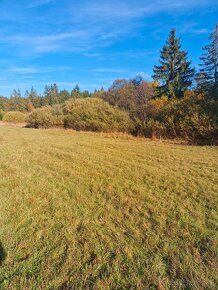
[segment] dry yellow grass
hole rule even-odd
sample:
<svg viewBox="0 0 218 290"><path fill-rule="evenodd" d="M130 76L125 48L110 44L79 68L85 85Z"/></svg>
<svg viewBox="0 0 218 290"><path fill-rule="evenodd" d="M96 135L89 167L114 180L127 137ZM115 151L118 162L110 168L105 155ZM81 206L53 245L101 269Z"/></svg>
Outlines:
<svg viewBox="0 0 218 290"><path fill-rule="evenodd" d="M39 130L19 128L0 127L0 197L0 289L217 289L217 233L218 151L216 147L201 147L167 144L142 139L121 137L115 138L102 135L59 130Z"/></svg>

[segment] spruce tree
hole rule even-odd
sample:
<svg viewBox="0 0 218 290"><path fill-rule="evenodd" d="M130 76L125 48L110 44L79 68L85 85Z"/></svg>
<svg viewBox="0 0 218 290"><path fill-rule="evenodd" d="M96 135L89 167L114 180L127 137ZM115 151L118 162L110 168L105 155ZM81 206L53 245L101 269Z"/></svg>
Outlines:
<svg viewBox="0 0 218 290"><path fill-rule="evenodd" d="M59 94L57 85L55 83L50 85L46 85L45 87L44 96L44 100L46 105L51 105L58 104L59 102Z"/></svg>
<svg viewBox="0 0 218 290"><path fill-rule="evenodd" d="M71 92L71 97L74 98L79 98L81 94L80 89L78 84L77 83L75 87Z"/></svg>
<svg viewBox="0 0 218 290"><path fill-rule="evenodd" d="M159 59L160 65L158 66L154 66L154 74L153 78L161 84L157 88L159 96L165 95L171 98L182 98L184 91L188 89L192 84L193 78L195 73L195 69L190 67L191 63L187 58L188 52L181 50L181 46L180 39L176 37L176 30L172 29L166 42L163 48L160 52L160 61Z"/></svg>
<svg viewBox="0 0 218 290"><path fill-rule="evenodd" d="M197 87L200 91L204 92L210 96L218 99L218 25L217 23L214 33L213 31L209 37L209 40L211 40L211 43L202 49L207 51L204 53L200 59L203 62L199 65L202 67L197 75L196 79L197 83Z"/></svg>

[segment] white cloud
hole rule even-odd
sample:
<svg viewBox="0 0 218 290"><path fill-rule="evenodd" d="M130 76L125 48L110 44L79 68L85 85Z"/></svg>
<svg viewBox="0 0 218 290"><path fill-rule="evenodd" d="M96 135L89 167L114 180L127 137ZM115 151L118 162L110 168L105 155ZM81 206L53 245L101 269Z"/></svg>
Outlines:
<svg viewBox="0 0 218 290"><path fill-rule="evenodd" d="M28 7L25 8L36 8L44 5L51 4L49 3L56 1L54 0L32 0L30 4L26 6Z"/></svg>
<svg viewBox="0 0 218 290"><path fill-rule="evenodd" d="M193 28L188 31L188 32L192 34L196 34L199 35L204 34L208 34L209 35L211 31L209 29L203 28Z"/></svg>
<svg viewBox="0 0 218 290"><path fill-rule="evenodd" d="M40 74L45 74L53 72L61 71L63 72L73 70L74 68L70 66L57 66L49 67L43 66L45 67L12 67L6 68L7 72L12 73L24 75Z"/></svg>
<svg viewBox="0 0 218 290"><path fill-rule="evenodd" d="M8 71L13 73L28 74L33 74L38 72L37 69L33 68L23 67L11 67L13 68L9 68Z"/></svg>
<svg viewBox="0 0 218 290"><path fill-rule="evenodd" d="M9 6L6 1L4 7L5 11L4 15L8 15L8 21L19 24L12 29L4 28L0 33L0 42L10 47L17 48L17 53L21 52L24 55L30 55L61 51L70 52L87 52L96 47L106 47L120 39L127 37L136 33L138 25L142 25L137 22L141 19L145 21L148 16L154 15L162 11L164 12L183 13L192 9L202 7L208 7L212 5L210 0L203 0L199 1L195 0L164 0L148 1L140 0L136 1L130 0L118 2L114 0L108 1L97 1L99 0L77 2L73 1L64 1L62 5L49 10L49 15L45 13L34 15L32 9L22 9L25 8L36 7L47 4L58 2L54 0L35 0L23 5L16 3L15 8ZM195 28L191 33L201 34L207 31L205 28ZM19 28L21 23L26 23L26 32ZM144 21L143 25L148 25Z"/></svg>
<svg viewBox="0 0 218 290"><path fill-rule="evenodd" d="M0 4L1 14L0 25L0 47L3 52L2 57L9 55L8 60L0 60L1 68L1 76L11 80L11 87L26 81L25 87L32 85L32 77L37 80L36 85L42 86L44 81L49 84L48 79L56 78L63 81L60 85L72 87L75 83L70 81L79 78L83 79L86 77L80 75L82 70L87 72L91 78L82 85L92 87L88 82L93 81L94 87L98 87L98 82L106 85L117 75L122 74L122 77L134 77L130 74L137 75L130 69L124 69L118 67L135 67L140 70L139 59L145 64L140 69L149 65L158 54L157 44L152 42L157 38L163 42L169 30L169 21L177 28L179 36L189 34L190 39L193 35L209 34L210 25L205 20L204 27L198 23L189 23L190 15L197 12L205 13L209 9L216 9L218 1L200 0L111 0L82 0L78 1L66 0L61 1L55 0L30 0L14 1L2 0ZM80 55L87 57L85 69L83 64L78 64L79 70L70 66L70 61L78 63L77 56L84 60ZM112 50L103 48L118 43ZM141 49L146 46L146 40L148 44L149 50ZM68 64L59 68L58 63ZM139 47L139 42L143 45L138 50L134 47ZM54 61L54 67L49 67L50 63ZM149 73L144 73L145 78L149 77ZM131 40L138 42L132 45ZM126 40L130 43L129 49ZM48 66L43 67L42 63ZM166 15L170 16L167 20Z"/></svg>
<svg viewBox="0 0 218 290"><path fill-rule="evenodd" d="M109 68L94 68L96 69L92 69L91 72L104 73L125 73L129 70L125 69Z"/></svg>
<svg viewBox="0 0 218 290"><path fill-rule="evenodd" d="M218 5L218 3L214 3L209 0L161 0L146 0L148 1L141 0L135 1L131 0L125 1L117 1L113 0L109 1L86 1L86 3L81 2L81 11L76 15L76 19L88 17L87 19L91 19L97 22L104 20L110 21L117 20L129 19L141 17L159 13L161 11L173 11L174 13L177 11L183 12L188 10L192 8L197 8L207 6L211 6ZM76 5L77 9L79 5Z"/></svg>

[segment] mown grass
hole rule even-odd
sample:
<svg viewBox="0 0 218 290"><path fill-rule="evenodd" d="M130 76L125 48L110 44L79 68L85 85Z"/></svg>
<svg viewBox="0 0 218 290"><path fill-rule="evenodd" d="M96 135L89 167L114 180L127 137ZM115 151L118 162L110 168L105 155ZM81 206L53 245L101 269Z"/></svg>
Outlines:
<svg viewBox="0 0 218 290"><path fill-rule="evenodd" d="M187 289L214 289L218 286L217 275L217 234L218 150L214 147L195 147L169 144L133 138L107 138L103 135L56 130L42 130L0 127L0 134L0 289Z"/></svg>

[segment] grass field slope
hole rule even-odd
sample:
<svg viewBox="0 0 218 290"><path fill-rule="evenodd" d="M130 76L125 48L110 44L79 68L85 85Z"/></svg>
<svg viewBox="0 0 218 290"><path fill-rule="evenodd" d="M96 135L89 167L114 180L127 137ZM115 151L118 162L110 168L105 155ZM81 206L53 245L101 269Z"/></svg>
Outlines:
<svg viewBox="0 0 218 290"><path fill-rule="evenodd" d="M218 148L177 145L124 136L116 138L106 135L59 130L42 130L4 127L0 128L0 289L149 289L214 289L218 288L217 269L217 236L218 216L217 212L218 174Z"/></svg>

